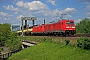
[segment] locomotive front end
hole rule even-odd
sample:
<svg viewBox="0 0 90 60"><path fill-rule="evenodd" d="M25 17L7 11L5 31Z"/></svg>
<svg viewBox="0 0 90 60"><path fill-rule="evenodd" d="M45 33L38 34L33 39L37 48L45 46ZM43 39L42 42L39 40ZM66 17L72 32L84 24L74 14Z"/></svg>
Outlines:
<svg viewBox="0 0 90 60"><path fill-rule="evenodd" d="M66 23L66 34L71 35L77 34L76 33L76 27L74 23L74 20L67 20Z"/></svg>

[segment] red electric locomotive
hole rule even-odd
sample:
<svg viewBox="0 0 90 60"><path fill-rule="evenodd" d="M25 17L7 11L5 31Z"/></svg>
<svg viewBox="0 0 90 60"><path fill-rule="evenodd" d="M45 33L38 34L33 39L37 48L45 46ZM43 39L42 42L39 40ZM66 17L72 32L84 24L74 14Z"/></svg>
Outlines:
<svg viewBox="0 0 90 60"><path fill-rule="evenodd" d="M68 35L74 35L76 32L76 28L74 22L74 20L61 20L55 23L47 24L41 24L43 25L33 27L32 33L34 34L45 35L65 35L63 36Z"/></svg>
<svg viewBox="0 0 90 60"><path fill-rule="evenodd" d="M45 24L44 24L37 26L33 27L32 32L32 34L37 35L44 35L45 33L44 34L45 30Z"/></svg>

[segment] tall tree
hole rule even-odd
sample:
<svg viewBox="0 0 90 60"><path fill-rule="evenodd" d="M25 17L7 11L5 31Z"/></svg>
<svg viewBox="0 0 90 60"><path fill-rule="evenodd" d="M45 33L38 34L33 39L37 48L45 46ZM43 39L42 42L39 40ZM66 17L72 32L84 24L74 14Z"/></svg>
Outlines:
<svg viewBox="0 0 90 60"><path fill-rule="evenodd" d="M87 18L84 19L77 24L76 25L76 29L77 33L90 33L90 20Z"/></svg>
<svg viewBox="0 0 90 60"><path fill-rule="evenodd" d="M18 50L21 46L21 44L20 40L18 40L17 34L11 31L10 24L6 24L8 23L4 24L0 24L0 46L7 46L8 47L10 51L14 51Z"/></svg>
<svg viewBox="0 0 90 60"><path fill-rule="evenodd" d="M3 46L6 40L10 38L9 37L11 33L10 24L6 24L8 23L4 24L0 24L0 46Z"/></svg>

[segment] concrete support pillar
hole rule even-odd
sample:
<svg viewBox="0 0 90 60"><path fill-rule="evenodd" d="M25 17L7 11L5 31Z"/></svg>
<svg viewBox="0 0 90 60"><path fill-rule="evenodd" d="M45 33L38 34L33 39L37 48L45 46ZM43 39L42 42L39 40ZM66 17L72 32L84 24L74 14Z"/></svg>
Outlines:
<svg viewBox="0 0 90 60"><path fill-rule="evenodd" d="M33 24L34 27L34 20L32 20Z"/></svg>
<svg viewBox="0 0 90 60"><path fill-rule="evenodd" d="M24 46L22 44L22 49L24 49Z"/></svg>
<svg viewBox="0 0 90 60"><path fill-rule="evenodd" d="M27 26L27 20L25 20L25 26Z"/></svg>
<svg viewBox="0 0 90 60"><path fill-rule="evenodd" d="M24 28L23 23L23 18L22 21L22 37L24 35L23 32Z"/></svg>

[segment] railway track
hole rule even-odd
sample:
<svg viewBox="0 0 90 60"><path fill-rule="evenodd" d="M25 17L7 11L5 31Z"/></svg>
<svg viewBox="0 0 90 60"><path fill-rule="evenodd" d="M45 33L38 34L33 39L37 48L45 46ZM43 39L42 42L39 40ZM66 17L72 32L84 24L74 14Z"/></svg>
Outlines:
<svg viewBox="0 0 90 60"><path fill-rule="evenodd" d="M76 34L72 36L50 36L51 38L55 38L60 37L60 38L65 40L66 39L73 40L73 41L78 39L80 37L86 37L90 38L90 34Z"/></svg>
<svg viewBox="0 0 90 60"><path fill-rule="evenodd" d="M90 37L90 34L86 34L82 33L84 34L77 34L69 36L67 34L66 36L60 35L32 35L34 36L47 36L58 37ZM31 36L31 35L27 35L30 36ZM27 36L26 34L25 36Z"/></svg>
<svg viewBox="0 0 90 60"><path fill-rule="evenodd" d="M56 36L52 36L55 37L90 37L90 34L74 34L76 35L67 36L69 35L63 36L64 35Z"/></svg>
<svg viewBox="0 0 90 60"><path fill-rule="evenodd" d="M90 34L76 34L72 36L70 37L90 37Z"/></svg>

